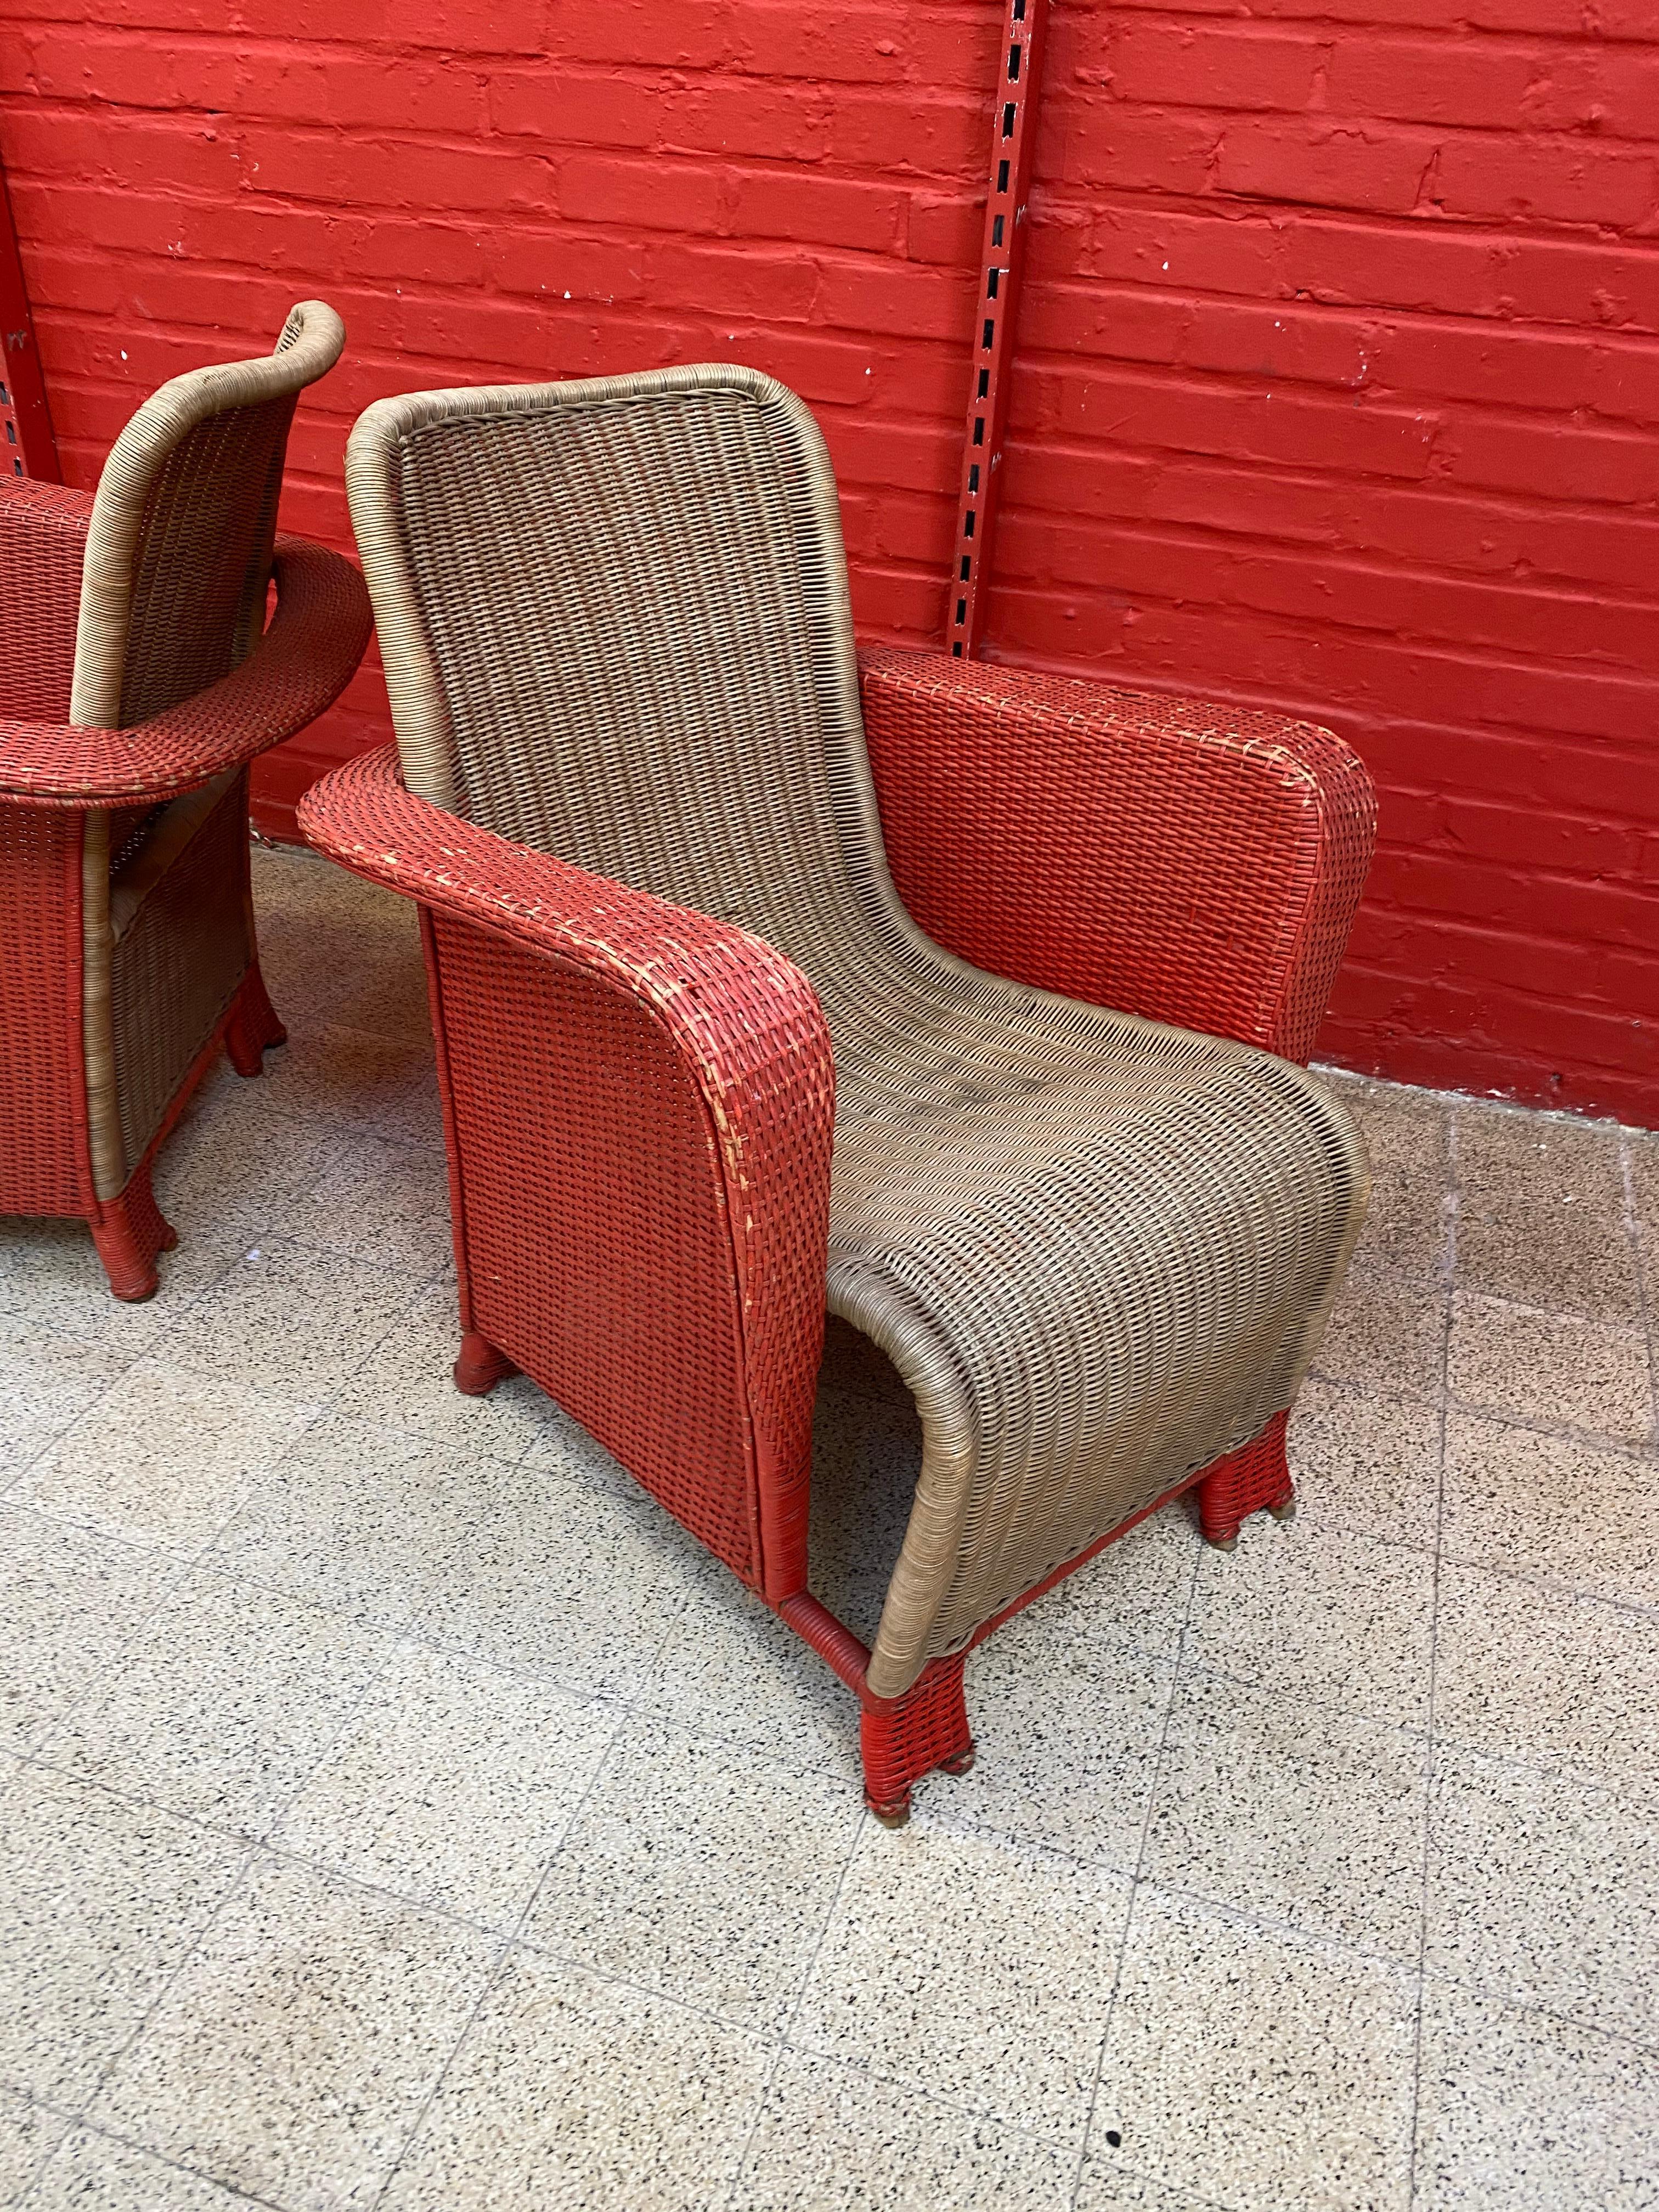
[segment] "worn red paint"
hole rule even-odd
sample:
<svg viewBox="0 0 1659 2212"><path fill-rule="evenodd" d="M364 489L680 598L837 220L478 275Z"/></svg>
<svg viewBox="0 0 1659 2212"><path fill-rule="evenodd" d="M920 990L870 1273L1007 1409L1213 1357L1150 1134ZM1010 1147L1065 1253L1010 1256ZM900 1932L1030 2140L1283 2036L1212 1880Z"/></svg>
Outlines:
<svg viewBox="0 0 1659 2212"><path fill-rule="evenodd" d="M1321 1049L1354 1065L1659 1123L1659 780L1653 772L1659 539L1659 28L1650 0L1483 0L1453 27L1440 0L1258 0L1246 16L1215 1L1054 0L987 656L1306 712L1333 726L1366 757L1382 793L1382 847ZM414 386L583 374L726 355L773 370L813 403L842 472L857 615L869 635L935 641L955 532L963 392L976 304L986 134L1005 29L1003 0L632 0L580 10L553 0L303 0L245 10L234 33L211 0L105 0L72 23L56 0L15 0L0 35L0 135L67 476L87 484L131 406L165 374L270 337L293 298L323 294L351 326L349 360L301 412L286 514L292 525L347 544L339 462L349 421L372 397ZM277 820L315 767L384 729L384 693L367 673L331 719L264 772L267 818Z"/></svg>

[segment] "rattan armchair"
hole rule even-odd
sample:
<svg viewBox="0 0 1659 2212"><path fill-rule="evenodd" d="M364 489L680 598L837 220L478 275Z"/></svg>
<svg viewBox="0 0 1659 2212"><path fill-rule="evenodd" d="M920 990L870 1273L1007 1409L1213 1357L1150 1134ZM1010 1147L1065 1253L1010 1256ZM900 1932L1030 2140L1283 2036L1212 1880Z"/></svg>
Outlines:
<svg viewBox="0 0 1659 2212"><path fill-rule="evenodd" d="M157 1288L156 1255L176 1242L151 1193L151 1160L220 1044L246 1076L283 1036L259 976L250 897L246 763L306 725L336 698L361 660L372 622L362 580L349 561L274 530L289 430L298 392L334 364L344 332L331 309L313 301L293 309L272 356L182 374L144 401L112 448L94 494L0 479L0 1213L85 1218L117 1297L142 1300ZM266 629L268 588L274 575L278 604Z"/></svg>
<svg viewBox="0 0 1659 2212"><path fill-rule="evenodd" d="M1164 1501L1195 1486L1206 1534L1229 1542L1247 1512L1289 1508L1284 1425L1362 1218L1367 1173L1352 1119L1302 1067L1357 902L1373 831L1371 790L1356 757L1318 729L914 654L876 652L856 666L833 475L811 415L769 379L721 366L592 382L399 398L370 409L349 443L347 480L391 691L398 744L336 772L301 806L313 844L421 904L449 1153L465 1392L520 1369L556 1397L857 1692L869 1803L897 1822L921 1775L970 1763L964 1657L1000 1622ZM921 1474L871 1650L811 1594L807 1542L811 1428L826 1307L884 1349L916 1397L924 1441Z"/></svg>

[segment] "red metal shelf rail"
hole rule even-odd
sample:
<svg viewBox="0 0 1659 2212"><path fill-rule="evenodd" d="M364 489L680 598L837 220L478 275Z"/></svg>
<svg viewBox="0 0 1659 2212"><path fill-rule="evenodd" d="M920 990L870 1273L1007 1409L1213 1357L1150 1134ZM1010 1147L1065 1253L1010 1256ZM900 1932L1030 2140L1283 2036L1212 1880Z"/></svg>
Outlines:
<svg viewBox="0 0 1659 2212"><path fill-rule="evenodd" d="M0 473L61 483L62 473L46 399L3 168L0 167Z"/></svg>
<svg viewBox="0 0 1659 2212"><path fill-rule="evenodd" d="M961 482L957 534L947 599L945 632L953 656L972 657L982 627L1024 246L1025 222L1048 0L1006 0L1005 40L1000 53L998 97L994 109L986 219L979 270L980 294Z"/></svg>

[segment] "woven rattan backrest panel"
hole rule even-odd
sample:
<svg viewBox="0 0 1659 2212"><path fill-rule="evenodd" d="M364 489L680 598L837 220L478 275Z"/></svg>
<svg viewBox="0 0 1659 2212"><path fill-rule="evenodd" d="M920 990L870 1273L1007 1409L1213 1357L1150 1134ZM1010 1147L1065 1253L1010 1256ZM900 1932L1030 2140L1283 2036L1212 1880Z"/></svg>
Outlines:
<svg viewBox="0 0 1659 2212"><path fill-rule="evenodd" d="M131 608L121 682L119 719L123 727L139 722L219 680L243 659L261 632L287 440L296 399L290 394L210 416L181 437L156 475L144 504L135 558Z"/></svg>
<svg viewBox="0 0 1659 2212"><path fill-rule="evenodd" d="M141 405L112 447L100 479L88 531L70 719L87 727L128 727L219 680L245 658L262 632L287 440L297 393L332 366L344 342L340 319L323 303L309 301L293 309L271 356L191 371L163 386Z"/></svg>
<svg viewBox="0 0 1659 2212"><path fill-rule="evenodd" d="M457 808L498 833L679 902L750 924L789 948L857 904L870 913L863 740L833 481L815 425L791 394L750 372L709 369L530 391L491 411L453 415L405 428L396 451L397 505L422 641L441 696Z"/></svg>

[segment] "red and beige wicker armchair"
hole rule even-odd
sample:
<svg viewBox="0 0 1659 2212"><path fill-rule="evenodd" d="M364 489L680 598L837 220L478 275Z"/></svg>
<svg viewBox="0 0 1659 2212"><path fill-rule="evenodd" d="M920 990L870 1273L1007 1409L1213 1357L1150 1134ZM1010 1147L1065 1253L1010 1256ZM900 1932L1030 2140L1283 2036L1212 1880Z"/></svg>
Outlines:
<svg viewBox="0 0 1659 2212"><path fill-rule="evenodd" d="M856 666L833 475L811 415L769 379L719 367L383 401L360 421L347 456L353 514L380 629L398 741L315 786L301 814L312 842L421 904L447 1133L463 1334L457 1382L477 1393L516 1367L545 1388L849 1682L860 1700L866 1796L883 1819L902 1820L918 1777L969 1765L964 1656L993 1627L1164 1500L1196 1485L1206 1533L1225 1542L1249 1511L1289 1508L1284 1426L1361 1219L1367 1173L1351 1119L1302 1068L1365 872L1373 802L1359 762L1316 728L884 650ZM826 1306L886 1352L918 1401L923 1465L871 1650L810 1590L810 1431Z"/></svg>
<svg viewBox="0 0 1659 2212"><path fill-rule="evenodd" d="M185 374L142 404L112 448L94 495L22 481L0 480L0 1213L85 1218L117 1297L142 1300L156 1289L155 1255L176 1241L150 1191L151 1158L222 1041L240 1073L258 1073L264 1048L283 1037L258 975L249 887L246 763L317 716L344 688L368 642L372 617L360 577L348 561L273 529L296 394L335 363L345 334L331 309L313 301L294 308L272 356ZM267 592L274 574L278 606L267 630Z"/></svg>

